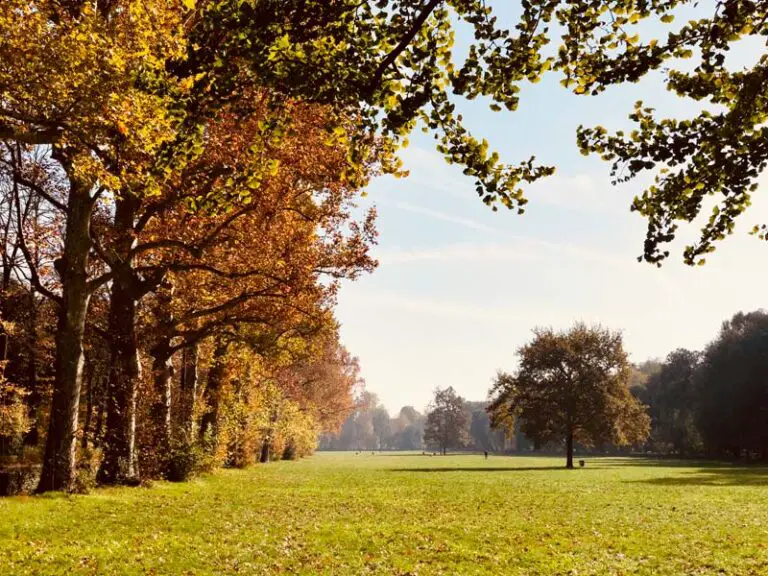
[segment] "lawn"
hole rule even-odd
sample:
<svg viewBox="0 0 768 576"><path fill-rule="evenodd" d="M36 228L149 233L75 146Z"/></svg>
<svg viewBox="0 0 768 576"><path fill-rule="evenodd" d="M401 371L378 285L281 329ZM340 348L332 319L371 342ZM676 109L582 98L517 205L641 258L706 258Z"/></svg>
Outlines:
<svg viewBox="0 0 768 576"><path fill-rule="evenodd" d="M631 459L588 459L586 468L566 471L560 458L459 455L447 457L381 453L364 455L321 453L303 461L261 465L245 471L227 470L184 484L159 483L150 488L102 489L86 496L52 496L0 499L0 575L156 574L363 574L670 575L695 574L768 575L768 469Z"/></svg>

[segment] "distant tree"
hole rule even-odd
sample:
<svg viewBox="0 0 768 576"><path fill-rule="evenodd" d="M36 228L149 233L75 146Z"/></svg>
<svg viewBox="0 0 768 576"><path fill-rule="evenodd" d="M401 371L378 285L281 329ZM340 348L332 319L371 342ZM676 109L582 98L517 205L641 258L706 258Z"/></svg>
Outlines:
<svg viewBox="0 0 768 576"><path fill-rule="evenodd" d="M479 450L488 450L492 449L490 422L488 413L483 409L479 409L471 412L470 421L470 435L471 441L475 448Z"/></svg>
<svg viewBox="0 0 768 576"><path fill-rule="evenodd" d="M663 364L660 360L654 359L649 359L641 363L631 365L631 370L629 382L630 389L635 396L639 396L641 390L644 390L649 380L662 369Z"/></svg>
<svg viewBox="0 0 768 576"><path fill-rule="evenodd" d="M398 420L403 424L403 428L407 426L415 423L422 419L423 419L423 415L418 412L413 406L405 406L401 408L398 416Z"/></svg>
<svg viewBox="0 0 768 576"><path fill-rule="evenodd" d="M384 449L391 436L391 421L388 411L383 406L379 406L373 411L372 422L373 430L377 440L379 450Z"/></svg>
<svg viewBox="0 0 768 576"><path fill-rule="evenodd" d="M391 421L392 429L392 436L390 440L390 445L393 449L400 450L421 450L423 447L422 439L424 430L425 416L420 413L411 406L404 406L400 411L397 417Z"/></svg>
<svg viewBox="0 0 768 576"><path fill-rule="evenodd" d="M466 445L468 441L468 417L465 407L465 402L463 398L457 395L452 386L445 389L436 389L427 416L424 434L424 442L429 446L438 447L444 455L449 448L460 448Z"/></svg>
<svg viewBox="0 0 768 576"><path fill-rule="evenodd" d="M683 455L690 455L700 452L702 447L701 437L696 424L696 411L698 403L697 393L694 386L694 377L699 364L700 353L685 349L678 349L669 354L666 360L641 388L633 388L633 394L642 402L648 405L651 419L651 448L655 451L666 453L670 452Z"/></svg>
<svg viewBox="0 0 768 576"><path fill-rule="evenodd" d="M553 442L565 442L567 458L566 468L573 468L573 445L575 440L585 446L593 446L611 442L616 445L636 444L645 440L649 432L649 419L644 406L633 397L628 388L630 365L623 347L621 334L599 326L591 327L579 323L568 331L556 332L550 328L534 330L535 340L519 349L520 365L515 375L499 372L490 393L492 401L488 409L495 426L513 426L517 419L521 419L521 430L539 446Z"/></svg>
<svg viewBox="0 0 768 576"><path fill-rule="evenodd" d="M704 353L696 379L695 393L698 400L697 421L707 452L714 456L745 456L749 458L754 453L768 460L768 386L765 379L768 372L768 314L764 310L748 313L738 313L731 320L724 322L718 338L708 346Z"/></svg>

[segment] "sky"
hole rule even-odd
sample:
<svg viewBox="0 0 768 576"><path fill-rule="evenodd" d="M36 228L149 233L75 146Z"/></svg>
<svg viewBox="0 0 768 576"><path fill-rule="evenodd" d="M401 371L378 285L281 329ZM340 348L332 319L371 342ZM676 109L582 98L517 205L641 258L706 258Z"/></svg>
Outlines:
<svg viewBox="0 0 768 576"><path fill-rule="evenodd" d="M645 220L628 210L633 196L643 190L643 180L612 187L608 165L596 157L582 157L576 146L576 127L602 125L612 131L632 126L626 117L640 98L666 116L691 117L699 108L664 91L660 75L654 75L640 83L610 89L599 97L576 97L561 88L556 75L523 89L519 108L515 113L489 111L488 101L459 102L457 108L475 135L487 138L503 159L513 164L534 155L541 163L557 165L556 175L527 188L529 203L523 216L502 208L494 213L477 198L473 181L441 158L430 136L415 135L401 156L411 176L403 179L384 177L373 181L360 207L377 206L380 240L373 252L381 264L373 274L342 286L337 310L344 345L359 358L367 390L375 393L393 415L405 404L424 410L435 387L452 386L468 400L484 400L497 370L514 371L517 349L531 338L533 327L548 326L563 330L579 320L621 330L632 362L664 357L677 347L700 349L715 337L722 322L738 311L765 307L768 246L746 232L766 219L768 205L758 190L751 208L741 218L735 232L708 258L706 266L691 268L681 262L684 245L696 238L699 225L684 225L663 268L637 262L645 234ZM733 66L743 66L760 53L748 44L734 51ZM462 30L456 41L459 53L467 44L469 36Z"/></svg>

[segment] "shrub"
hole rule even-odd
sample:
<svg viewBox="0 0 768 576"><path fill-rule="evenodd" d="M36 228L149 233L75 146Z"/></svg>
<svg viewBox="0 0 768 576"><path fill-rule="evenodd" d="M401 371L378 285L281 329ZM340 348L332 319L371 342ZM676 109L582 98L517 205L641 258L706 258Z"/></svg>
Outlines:
<svg viewBox="0 0 768 576"><path fill-rule="evenodd" d="M0 362L0 455L13 455L20 454L23 447L23 435L31 428L24 399L25 391L5 380L3 374L5 362Z"/></svg>
<svg viewBox="0 0 768 576"><path fill-rule="evenodd" d="M33 492L39 479L40 471L40 466L36 464L26 463L15 463L4 466L0 465L0 496L11 496L25 494L29 494Z"/></svg>
<svg viewBox="0 0 768 576"><path fill-rule="evenodd" d="M289 441L286 445L283 452L282 457L283 460L294 460L298 458L297 450L296 449L296 445L293 441Z"/></svg>
<svg viewBox="0 0 768 576"><path fill-rule="evenodd" d="M79 452L76 468L74 482L70 489L70 493L87 494L96 486L97 482L96 478L102 456L101 451L89 445Z"/></svg>
<svg viewBox="0 0 768 576"><path fill-rule="evenodd" d="M202 447L186 439L182 439L174 442L170 450L166 475L167 480L174 482L183 482L208 469L213 466L211 458Z"/></svg>

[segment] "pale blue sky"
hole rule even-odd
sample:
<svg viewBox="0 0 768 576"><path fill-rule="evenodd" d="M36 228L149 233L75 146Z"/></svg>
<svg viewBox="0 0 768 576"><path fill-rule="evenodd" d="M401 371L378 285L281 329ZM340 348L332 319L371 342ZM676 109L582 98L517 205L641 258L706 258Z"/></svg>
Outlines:
<svg viewBox="0 0 768 576"><path fill-rule="evenodd" d="M563 328L580 319L622 330L633 361L663 356L677 347L701 348L714 337L722 321L737 311L765 307L767 246L745 233L753 224L765 221L767 203L757 193L754 204L741 221L735 236L725 241L702 269L683 266L680 255L686 240L695 236L697 226L686 226L662 270L637 262L646 229L644 219L628 211L632 196L642 190L642 181L612 188L609 181L609 166L594 157L581 157L575 145L576 126L601 124L612 130L630 126L626 118L638 98L666 113L681 116L694 114L697 108L664 92L659 75L638 84L613 89L598 98L575 97L561 88L555 76L523 89L520 108L516 113L492 113L485 102L461 102L458 108L475 134L486 137L506 161L517 162L533 154L542 162L558 165L557 175L530 188L528 209L523 217L502 209L493 214L475 195L472 180L442 160L429 137L418 134L402 155L411 177L404 179L383 178L373 182L364 205L375 204L379 211L380 242L375 251L381 265L373 275L343 287L338 306L343 342L359 359L368 390L377 393L391 413L407 403L423 410L435 386L452 386L469 399L484 400L496 369L512 370L516 364L515 350L529 339L531 329L539 324ZM755 59L754 46L745 46L736 52L737 63Z"/></svg>

